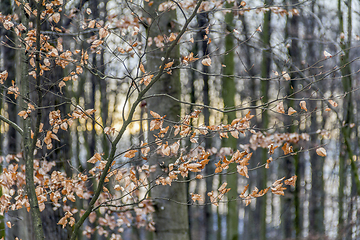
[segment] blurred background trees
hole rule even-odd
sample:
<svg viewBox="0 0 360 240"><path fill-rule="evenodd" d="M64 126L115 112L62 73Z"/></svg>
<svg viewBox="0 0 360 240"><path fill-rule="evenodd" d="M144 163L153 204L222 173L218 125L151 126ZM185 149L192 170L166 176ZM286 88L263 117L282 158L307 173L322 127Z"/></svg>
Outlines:
<svg viewBox="0 0 360 240"><path fill-rule="evenodd" d="M45 107L40 110L44 127L49 129L48 118L50 111L72 112L78 105L85 109L97 109L93 118L76 120L67 132L61 131L52 149L38 150L38 154L56 163L55 168L69 176L90 171L93 166L86 161L97 153L104 153L103 158L107 158L111 145L105 127L120 129L136 98L133 87L135 83L150 81L164 61L169 63L157 83L151 89L134 113L134 120L129 126L117 146L116 165L135 170L144 164L159 165L151 180L176 159L154 155L145 160L138 154L131 163L121 153L144 142L155 145L158 139L149 129L151 110L167 118L164 126L172 126L196 110L202 110L198 118L190 119L187 124L193 127L226 125L250 112L255 116L251 121L251 132L220 138L215 131L194 140L190 137L169 139L169 145L179 140L184 155L194 148L212 153L209 163L201 174L206 177L192 181L199 173L191 173L172 185L154 188L149 195L155 206L154 220L158 230L154 235L136 227L133 219L114 230L103 219L104 212L98 210L94 221L86 221L78 238L105 239L105 232L119 231L123 239L197 239L201 240L242 239L360 239L359 206L360 184L358 173L359 161L359 67L359 1L300 1L296 0L270 1L205 1L177 44L164 60L165 53L191 14L198 1L152 1L92 0L88 1L64 1L57 8L62 8L60 21L41 22L41 33L50 37L49 42L58 49L84 49L90 53L82 69L56 66L42 76L42 100ZM16 1L2 0L0 18L1 50L0 73L7 69L8 77L2 86L1 115L20 125L20 103L14 94L8 94L11 80L20 81L21 54L15 30L7 31L6 20L19 24L23 13L16 6ZM18 236L29 240L28 215L22 210L7 212L1 220L0 234L8 240ZM21 150L21 136L6 123L1 122L1 141L2 167L7 169ZM288 186L284 196L269 194L252 200L249 206L239 195L248 183L250 192L256 187L263 190L281 177L289 178L297 175L296 187ZM249 179L236 174L236 163L220 173L213 174L217 163L238 150L253 152L249 167ZM55 225L65 213L60 207L55 213L49 203L42 215L45 230ZM211 203L207 193L217 189L226 181L231 189L217 207ZM59 226L44 234L50 239L64 239L70 234ZM296 154L284 155L281 148L288 141ZM77 199L75 204L78 209L86 208L89 201ZM199 193L204 199L195 203L191 198L191 193ZM30 84L30 97L34 97L37 90L35 81ZM87 187L95 192L98 182L92 178ZM327 151L326 157L319 156L315 150L323 146ZM99 31L105 27L109 34L98 40ZM271 143L278 147L270 157ZM12 229L5 227L7 221L14 223ZM130 210L129 220L136 210ZM144 85L139 84L140 91L144 89ZM100 44L93 43L102 40ZM70 74L71 78L64 80Z"/></svg>

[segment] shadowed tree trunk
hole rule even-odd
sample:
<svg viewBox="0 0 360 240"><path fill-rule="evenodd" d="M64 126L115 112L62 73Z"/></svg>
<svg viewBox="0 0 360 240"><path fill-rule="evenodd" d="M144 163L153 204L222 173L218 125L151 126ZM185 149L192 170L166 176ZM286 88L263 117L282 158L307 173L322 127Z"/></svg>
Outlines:
<svg viewBox="0 0 360 240"><path fill-rule="evenodd" d="M223 74L225 75L222 79L222 96L224 103L224 108L233 108L235 104L236 83L231 75L234 75L235 66L234 57L234 40L232 35L232 31L234 27L234 13L231 11L225 15L225 19L227 34L225 38L225 51L226 53L224 57L223 64L225 65ZM227 187L231 188L231 191L228 192L227 217L227 227L226 238L229 240L238 240L238 209L236 200L238 196L237 191L237 183L238 175L236 172L236 163L231 163L229 167L230 172L235 170L235 174L231 174L226 176ZM237 139L231 136L223 140L223 147L229 147L236 152L237 146ZM232 111L225 114L224 116L225 120L225 124L231 124L231 121L236 118L236 112ZM226 3L225 6L226 8L230 9L235 5L232 3Z"/></svg>
<svg viewBox="0 0 360 240"><path fill-rule="evenodd" d="M323 172L324 158L318 156L315 151L310 151L311 174L312 172L311 181L311 187L309 203L309 233L310 237L315 237L315 239L322 239L325 233L324 218L325 197ZM308 47L308 63L311 67L318 58L320 52L316 48L315 38L314 34L315 28L315 20L312 18L307 20L306 24L306 28L307 38L309 40ZM313 114L311 117L311 124L309 132L314 133L319 129L323 129L324 126L320 125L317 120L317 116ZM310 147L313 147L319 145L319 141L317 139L317 135L311 137ZM310 109L315 109L316 105L313 101L309 101ZM311 9L312 13L314 13L316 1L311 2ZM316 74L316 70L312 69L308 72L312 76ZM324 118L322 118L323 122L324 124Z"/></svg>
<svg viewBox="0 0 360 240"><path fill-rule="evenodd" d="M207 43L208 41L206 37L206 28L209 27L209 22L208 13L201 13L197 15L198 27L199 27L198 38L199 43L197 43L201 48L203 56L207 56L209 53L209 46ZM212 213L210 199L206 197L205 201L204 212L204 222L201 224L204 225L205 230L204 239L208 240L212 238L213 228ZM201 64L203 73L202 77L203 81L203 103L208 106L210 105L209 94L209 75L208 75L210 67ZM204 122L205 126L209 126L210 113L208 108L204 108L202 111L204 116ZM212 191L212 182L213 184L212 178L205 178L206 188L206 193ZM205 170L205 174L209 175L214 172L213 164L208 164ZM211 148L211 137L205 137L205 149L207 150Z"/></svg>
<svg viewBox="0 0 360 240"><path fill-rule="evenodd" d="M5 83L6 86L11 86L11 81L14 79L16 83L20 80L16 76L16 67L19 67L18 57L15 49L3 46L6 45L12 46L14 42L18 43L17 39L15 39L15 34L11 31L7 31L2 27L0 27L0 32L1 42L5 42L0 47L1 58L2 57L6 59L0 69L6 69L8 73L8 77ZM19 237L26 236L26 227L22 224L21 219L26 219L27 215L25 209L20 209L22 210L10 211L4 216L0 216L0 238L5 236L5 221L10 221L14 224L12 228L7 230L6 236L10 239L13 239L18 236ZM8 154L15 154L20 152L19 145L19 135L13 127L9 127L7 132L1 136L0 146L1 144L1 155L5 156ZM15 123L18 123L18 118L17 101L13 95L6 94L7 91L2 89L1 98L5 93L5 97L1 99L1 103L0 108L6 107L2 104L4 99L7 106L8 119ZM8 0L1 0L0 5L1 13L5 16L13 13L12 5L12 1ZM6 133L7 147L2 148L2 140ZM2 165L1 167L1 173L2 171Z"/></svg>
<svg viewBox="0 0 360 240"><path fill-rule="evenodd" d="M296 239L300 238L302 230L302 209L300 199L301 182L303 177L302 173L303 163L304 159L300 159L300 153L290 157L293 163L294 173L297 177L293 198L294 210L294 223L295 235ZM289 57L292 64L298 68L300 67L300 63L299 38L299 16L295 15L287 16L286 37L290 43L290 47L288 49ZM293 95L297 90L297 86L296 84L298 75L295 72L295 67L290 67L291 71L290 75L291 79L289 85L289 94L287 95L292 95L292 97L297 97ZM291 123L290 131L291 133L299 132L299 126L298 126ZM295 107L295 103L292 99L289 102L289 107ZM292 0L291 4L297 4L299 0ZM298 151L298 147L294 146L294 152ZM291 175L288 175L287 178L291 178Z"/></svg>
<svg viewBox="0 0 360 240"><path fill-rule="evenodd" d="M261 79L262 77L261 85L261 89L262 103L267 103L269 100L269 92L268 94L270 83L268 80L270 76L271 62L271 47L270 43L271 37L271 25L270 27L271 19L271 10L264 13L263 25L263 29L261 34L261 38L263 46L261 68ZM256 199L256 207L259 212L259 226L260 224L259 233L259 239L264 240L266 239L266 211L267 205L266 201L267 195L263 196L263 197ZM262 168L258 170L260 173L258 178L259 182L258 189L265 189L267 186L267 168ZM269 123L269 115L267 110L262 113L262 118L261 127L265 132L268 127ZM268 154L267 149L262 149L262 157L261 164L265 163L268 158ZM265 3L267 6L272 1L266 0Z"/></svg>
<svg viewBox="0 0 360 240"><path fill-rule="evenodd" d="M154 201L155 209L154 217L155 227L154 239L189 240L189 230L187 206L186 204L187 200L186 184L173 182L171 186L158 186L152 189L151 196ZM174 10L168 11L158 14L157 9L162 0L155 0L151 7L145 2L145 7L150 16L145 17L152 17L152 24L148 30L148 36L153 38L159 35L164 36L168 36L170 32L177 32L176 13ZM149 94L161 93L170 95L176 98L180 99L181 90L180 77L180 70L174 69L170 75L165 72L159 80L150 90ZM162 116L166 115L168 120L175 121L179 121L181 105L173 101L165 101L161 98L152 98L148 100L148 109L152 111L156 112ZM161 56L164 56L165 52L158 48L153 44L150 51L147 55L147 61L146 65L147 69L157 70L162 63ZM149 159L151 165L157 165L156 171L152 175L152 180L164 174L163 170L160 165L168 166L168 164L173 163L176 159L155 155ZM165 61L170 61L174 60L174 67L178 64L179 56L179 49L177 45L174 50L170 53L170 59L165 59ZM155 133L149 132L149 142L154 141L153 134Z"/></svg>

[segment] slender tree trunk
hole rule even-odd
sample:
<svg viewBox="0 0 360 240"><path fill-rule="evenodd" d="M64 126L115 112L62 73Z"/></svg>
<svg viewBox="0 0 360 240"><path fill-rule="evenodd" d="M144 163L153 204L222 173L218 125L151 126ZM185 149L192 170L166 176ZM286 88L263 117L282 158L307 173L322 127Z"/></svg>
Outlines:
<svg viewBox="0 0 360 240"><path fill-rule="evenodd" d="M309 236L318 239L325 237L324 213L325 203L325 197L323 171L324 162L324 158L318 156L315 151L310 151L311 175L311 186L309 202ZM306 27L307 39L309 41L308 50L307 56L309 65L313 65L315 62L319 54L315 54L320 52L316 49L317 45L313 42L315 38L314 34L315 28L315 23L314 19L309 19ZM311 116L311 124L309 132L315 132L319 129L324 129L317 120L317 116L313 113ZM311 137L310 147L313 147L319 145L319 141L317 140L317 136ZM312 101L309 102L311 109L315 109L318 106ZM314 14L316 1L311 2L311 10ZM312 69L308 72L310 76L316 76L316 71ZM324 124L324 117L322 121Z"/></svg>
<svg viewBox="0 0 360 240"><path fill-rule="evenodd" d="M234 17L232 11L225 15L225 19L227 34L225 38L225 51L224 62L223 62L225 66L223 74L225 75L222 79L222 95L224 103L225 108L233 108L235 105L235 101L236 85L234 80L232 76L235 70L234 53L233 49L234 47L234 40L232 36L232 31L234 27ZM227 218L227 234L226 238L230 240L238 240L238 209L236 200L238 196L237 191L237 182L238 176L236 172L235 174L227 175L226 180L228 184L227 187L231 188L227 196L228 198L227 211L228 209ZM237 147L237 139L231 136L228 138L223 140L223 147L229 147L236 151ZM226 124L230 124L232 120L236 118L236 112L232 111L225 114L225 118ZM236 170L236 162L229 165L230 172ZM226 3L225 6L226 8L230 9L234 6L233 3Z"/></svg>
<svg viewBox="0 0 360 240"><path fill-rule="evenodd" d="M271 47L270 43L271 37L271 29L270 25L271 21L271 11L264 12L263 28L261 37L263 45L262 59L261 66L261 77L262 79L261 84L261 88L262 102L266 104L269 100L269 81L271 65ZM264 197L258 198L256 202L256 207L260 210L259 214L260 220L259 218L260 232L259 230L260 238L258 239L265 240L266 238L266 210L267 206L266 199L266 194ZM259 189L265 189L267 186L267 169L261 167L260 172L259 185ZM261 126L264 131L266 131L268 127L269 123L269 118L268 111L264 111L262 114L262 121ZM262 157L261 164L266 163L268 156L267 149L262 149ZM265 3L266 5L270 4L270 1L266 0Z"/></svg>
<svg viewBox="0 0 360 240"><path fill-rule="evenodd" d="M32 225L34 229L34 239L40 240L44 239L44 235L37 197L35 192L34 177L34 158L33 153L35 145L34 140L37 139L38 132L38 128L41 118L41 110L37 110L38 115L35 117L38 119L33 141L31 137L31 117L22 120L22 124L23 134L22 138L23 144L23 157L25 162L26 190L30 206L30 210L32 221ZM28 72L28 61L29 55L25 49L25 45L22 44L23 49L19 50L21 51L20 58L21 56L20 69L21 74L20 83L20 91L22 95L20 99L20 108L25 111L28 108L27 103L29 102L30 94L29 95L30 88L30 84ZM40 23L41 3L37 3L36 29L36 49L40 49ZM39 85L40 78L39 53L37 53L36 56L36 84ZM21 19L22 24L28 29L29 18L25 16L25 12L22 8ZM41 97L39 94L38 102L38 106L41 106ZM24 34L26 36L26 30Z"/></svg>
<svg viewBox="0 0 360 240"><path fill-rule="evenodd" d="M338 8L339 28L340 34L344 35L344 37L340 37L340 45L343 52L340 56L340 64L342 77L342 81L343 89L346 94L343 101L344 103L344 114L341 132L341 146L339 162L339 224L338 233L341 235L338 237L342 238L341 233L344 227L344 214L343 203L345 184L345 175L346 159L349 158L351 163L351 168L356 186L357 186L357 194L360 195L360 183L358 175L357 168L354 162L353 155L350 142L351 134L351 130L350 125L353 121L354 117L353 116L352 89L352 84L351 67L349 63L349 55L351 46L352 16L351 7L352 1L350 0L347 2L348 12L348 20L347 24L348 26L346 38L344 31L343 17L341 7L341 0L338 0Z"/></svg>
<svg viewBox="0 0 360 240"><path fill-rule="evenodd" d="M293 160L294 172L297 177L297 179L294 191L294 222L295 236L297 240L301 237L302 227L302 215L301 198L300 194L301 190L301 182L303 178L301 168L302 170L303 161L304 160L300 161L300 153L291 157ZM299 68L300 66L300 60L299 41L298 43L299 35L299 16L295 15L287 16L287 26L286 33L287 37L291 43L290 47L288 49L289 56L293 65ZM292 95L297 90L296 82L297 74L294 73L295 69L291 68L292 72L290 75L291 79L289 89L289 96L297 97ZM291 123L290 132L299 132L299 127ZM289 100L289 107L295 107L295 104L293 100ZM294 5L298 3L298 0L292 0L292 4ZM294 151L298 151L297 147L294 147ZM290 175L285 177L291 177Z"/></svg>
<svg viewBox="0 0 360 240"><path fill-rule="evenodd" d="M257 79L253 78L256 75L251 58L251 49L250 51L251 46L247 43L244 47L244 53L241 55L244 56L246 61L246 65L245 67L250 79L248 83L250 87L250 91L246 91L245 95L249 95L245 97L250 97L250 104L253 108L256 104L256 100L259 94L256 86L258 85ZM250 206L245 208L244 225L244 231L243 235L241 239L253 239L256 235L253 233L257 230L253 227L254 225L255 216L255 212ZM246 40L249 39L248 23L247 23L244 15L240 15L240 19L242 23L243 31ZM258 173L254 171L249 172L250 179L254 179L249 182L249 189L253 189L257 184L257 178L255 175ZM250 168L256 167L257 165L256 161L250 161ZM255 151L252 157L254 159L258 159L257 155L259 154L259 150ZM253 124L258 125L258 121Z"/></svg>
<svg viewBox="0 0 360 240"><path fill-rule="evenodd" d="M155 239L189 240L189 230L187 206L186 204L187 200L186 184L173 182L171 186L157 186L151 190L151 196L154 201L155 207L154 219L155 223ZM175 20L176 12L172 10L159 14L156 13L161 0L155 0L151 7L145 2L145 7L147 11L151 16L145 16L152 18L152 24L148 30L148 36L153 38L159 35L164 35L168 36L169 32L177 32ZM180 74L179 70L174 69L171 75L165 73L154 85L149 92L150 94L159 93L165 93L179 99L181 93ZM159 98L153 98L148 101L148 109L163 115L167 115L167 119L178 122L181 111L180 103L165 101ZM157 70L162 63L161 57L165 54L153 44L147 55L147 69ZM161 169L160 165L163 161L165 167L176 159L167 157L163 158L157 154L149 159L151 165L157 165L156 171L152 175L152 180L164 174L163 170ZM177 45L174 50L170 53L170 61L174 60L174 67L178 64L179 56L179 49ZM149 142L153 142L154 138L149 138ZM151 131L148 136L154 136Z"/></svg>

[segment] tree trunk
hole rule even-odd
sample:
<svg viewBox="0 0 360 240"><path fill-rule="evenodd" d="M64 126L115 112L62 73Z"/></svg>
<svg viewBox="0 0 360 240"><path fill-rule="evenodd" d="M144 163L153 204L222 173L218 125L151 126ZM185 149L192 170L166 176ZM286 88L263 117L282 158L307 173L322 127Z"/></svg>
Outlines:
<svg viewBox="0 0 360 240"><path fill-rule="evenodd" d="M232 11L225 15L225 20L227 33L225 39L225 51L224 62L223 62L225 66L223 74L225 75L222 79L222 95L225 109L228 108L233 108L235 105L235 101L236 85L232 76L235 70L234 53L233 49L234 47L234 40L232 36L232 31L234 27L234 17ZM236 198L238 197L237 190L238 183L237 185L238 173L226 175L226 180L228 184L227 187L231 188L231 191L228 192L228 201L227 208L228 206L227 221L227 234L226 238L230 240L238 240L238 210ZM224 139L223 144L224 147L229 147L235 151L236 151L237 147L237 139L231 136L228 138ZM225 124L230 124L232 120L236 118L236 112L232 111L225 114L224 116L225 120ZM236 170L236 163L229 164L229 170L232 171ZM226 3L225 6L226 8L230 9L235 5L232 3Z"/></svg>
<svg viewBox="0 0 360 240"><path fill-rule="evenodd" d="M151 196L154 201L155 209L154 217L155 227L154 239L189 240L189 226L188 221L186 184L173 182L171 186L157 186L151 190ZM172 10L159 14L155 13L162 0L155 0L151 7L145 2L145 7L147 11L151 16L145 16L152 18L152 24L148 30L148 36L153 38L159 35L164 35L168 36L170 31L175 33L177 29L175 21L176 12ZM162 93L168 94L176 98L180 99L181 90L180 77L180 71L177 69L172 71L171 75L164 73L162 77L154 85L150 90L148 94ZM181 108L179 103L169 101L159 98L151 98L148 102L148 109L154 111L172 121L179 121L180 112ZM147 69L156 71L162 63L161 57L165 55L165 52L158 48L153 44L150 48L147 54ZM174 162L175 158L163 157L156 155L149 159L150 165L157 165L156 171L152 175L153 180L164 174L160 165L168 166L168 164ZM174 66L178 64L179 56L179 49L177 45L174 50L170 53L170 60L165 59L165 61L174 61ZM149 136L149 142L153 142L154 138L150 138L154 134L150 131Z"/></svg>
<svg viewBox="0 0 360 240"><path fill-rule="evenodd" d="M309 236L318 239L323 239L325 233L324 216L325 198L323 173L324 159L318 156L315 151L310 151L311 174L311 186L309 204ZM314 34L315 28L315 23L314 19L309 19L306 25L307 40L309 40L308 51L307 55L308 57L308 62L310 66L314 64L318 58L320 51L316 50L317 45L313 41L315 38ZM322 126L317 122L316 115L312 114L311 117L311 124L310 128L308 132L315 132L319 129L323 129L324 126ZM314 147L320 144L317 139L317 135L311 138L310 147ZM314 109L318 106L313 101L309 101L310 109ZM309 76L315 76L317 74L316 70L311 69L309 72ZM313 14L315 10L315 5L316 1L311 2L311 10ZM323 124L325 123L323 117Z"/></svg>
<svg viewBox="0 0 360 240"><path fill-rule="evenodd" d="M262 59L261 66L261 89L262 103L265 104L269 101L269 81L271 65L271 47L270 43L271 39L271 29L270 25L271 21L271 11L264 12L263 28L261 37L263 45ZM264 240L266 239L266 210L267 206L266 199L267 195L264 196L256 200L256 206L259 212L259 223L260 227L259 232L260 236L259 239ZM265 189L267 186L267 169L261 167L259 177L259 189ZM269 115L267 110L262 113L262 121L261 126L264 131L266 131L268 127L269 123ZM262 157L261 164L266 163L268 156L267 149L262 149ZM272 1L267 1L265 1L266 6Z"/></svg>

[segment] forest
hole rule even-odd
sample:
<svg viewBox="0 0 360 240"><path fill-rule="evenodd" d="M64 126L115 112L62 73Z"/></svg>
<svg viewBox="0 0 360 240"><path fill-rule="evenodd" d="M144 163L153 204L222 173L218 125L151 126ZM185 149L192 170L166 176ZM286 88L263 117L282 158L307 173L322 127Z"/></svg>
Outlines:
<svg viewBox="0 0 360 240"><path fill-rule="evenodd" d="M349 0L133 0L0 0L0 239L37 240L45 239L98 240L234 240L246 239L273 240L360 239L360 139L360 74L360 2Z"/></svg>

